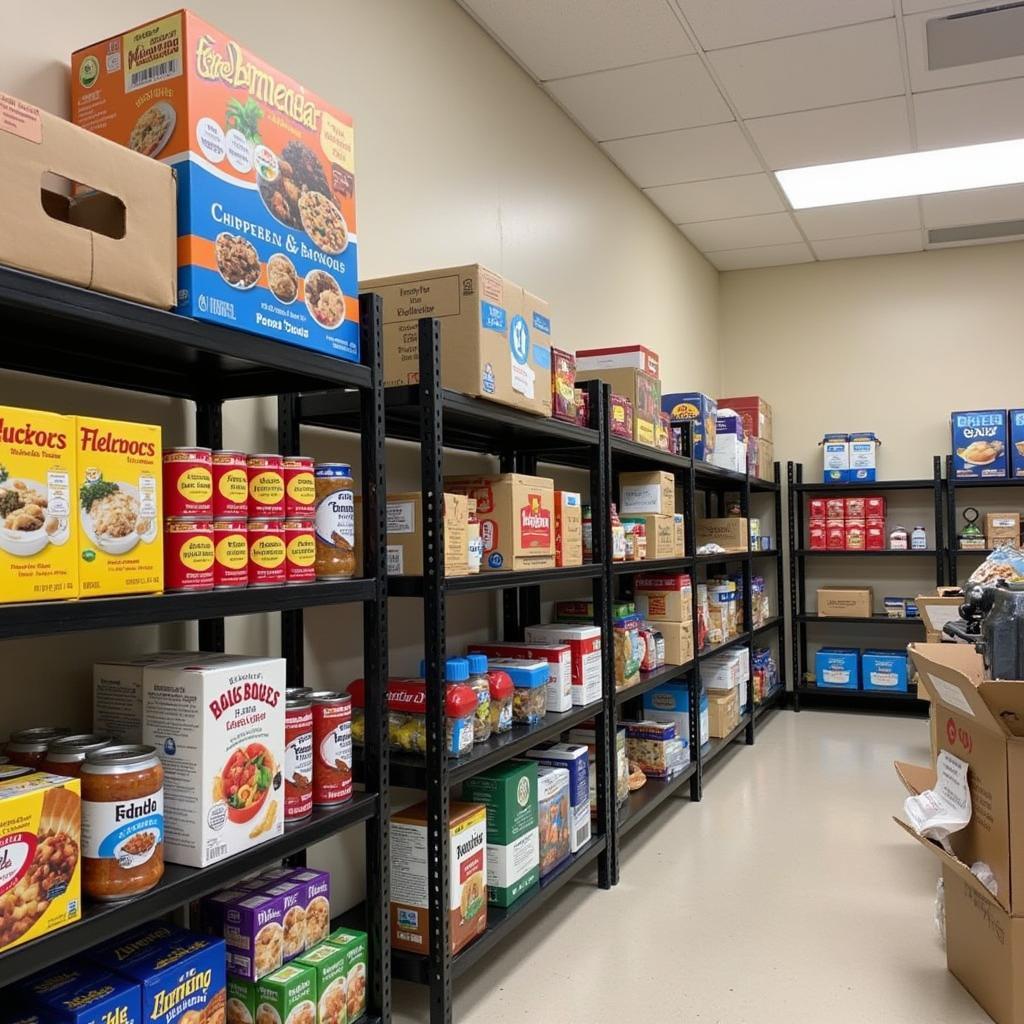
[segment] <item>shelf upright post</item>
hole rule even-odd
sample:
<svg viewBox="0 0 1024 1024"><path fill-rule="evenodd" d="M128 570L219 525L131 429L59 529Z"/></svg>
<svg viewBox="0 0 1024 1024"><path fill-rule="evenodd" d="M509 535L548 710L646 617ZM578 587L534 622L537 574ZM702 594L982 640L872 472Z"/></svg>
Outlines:
<svg viewBox="0 0 1024 1024"><path fill-rule="evenodd" d="M288 687L300 687L304 685L304 639L303 610L297 609L281 612L281 652L286 661L286 677ZM278 451L282 456L296 454L300 451L299 397L295 394L278 395Z"/></svg>
<svg viewBox="0 0 1024 1024"><path fill-rule="evenodd" d="M425 318L419 320L419 346L421 477L423 516L423 614L427 701L427 740L426 744L428 899L430 949L428 959L431 1024L451 1024L453 968L450 935L450 859L447 833L450 813L450 791L444 711L445 695L446 612L443 504L443 428L440 359L441 324L437 319Z"/></svg>
<svg viewBox="0 0 1024 1024"><path fill-rule="evenodd" d="M363 572L375 580L374 597L363 603L363 664L365 691L364 783L367 791L377 793L377 814L365 824L365 853L367 888L367 918L371 979L368 1010L385 1024L391 1021L390 848L390 795L387 696L388 664L388 591L386 531L385 419L383 376L382 300L377 294L360 297L360 328L363 359L370 371L370 387L360 392L360 418L363 507Z"/></svg>
<svg viewBox="0 0 1024 1024"><path fill-rule="evenodd" d="M698 656L699 648L697 563L694 559L691 574L691 629L694 651L693 666L688 675L688 683L690 750L696 768L690 780L690 799L698 803L702 798L703 786L700 723L700 709L701 687ZM688 421L682 425L683 447L690 454L691 464L684 472L684 530L686 550L691 558L696 558L696 473L692 442L692 422Z"/></svg>
<svg viewBox="0 0 1024 1024"><path fill-rule="evenodd" d="M502 589L502 606L503 624L502 639L506 642L514 642L521 641L523 637L523 630L524 618L520 610L520 590L516 587L507 587ZM515 453L510 444L505 443L502 447L499 457L499 468L501 473L515 473L517 464Z"/></svg>
<svg viewBox="0 0 1024 1024"><path fill-rule="evenodd" d="M778 640L778 669L783 690L786 690L786 633L785 566L783 532L783 507L780 462L776 461L774 465L774 477L776 488L774 496L775 526L777 592L776 613L779 618L778 628L776 632ZM780 699L785 700L784 692ZM793 546L790 550L792 558Z"/></svg>
<svg viewBox="0 0 1024 1024"><path fill-rule="evenodd" d="M936 455L933 459L933 490L936 566L936 585L941 587L944 583L944 557L945 553L943 521L944 517L942 471L941 457Z"/></svg>
<svg viewBox="0 0 1024 1024"><path fill-rule="evenodd" d="M798 466L791 460L787 464L787 484L788 530L790 558L789 577L791 627L792 685L792 699L794 711L800 712L800 690L802 667L802 659L800 646L803 624L799 622L799 617L804 611L802 584L802 557L797 553L803 537L802 528L798 534L798 506L802 499L796 488L799 475Z"/></svg>
<svg viewBox="0 0 1024 1024"><path fill-rule="evenodd" d="M946 460L946 486L949 533L949 543L947 551L948 579L949 584L953 586L957 585L958 577L958 547L959 543L956 516L955 472L952 455L947 455Z"/></svg>
<svg viewBox="0 0 1024 1024"><path fill-rule="evenodd" d="M745 730L745 744L753 745L755 738L755 708L752 665L753 664L752 584L753 570L752 547L749 527L750 505L750 476L748 468L740 493L742 516L747 519L748 525L746 535L747 557L742 564L744 607L744 619L742 627L746 637L749 670L747 687L748 693L749 720Z"/></svg>
<svg viewBox="0 0 1024 1024"><path fill-rule="evenodd" d="M222 400L205 397L195 401L196 445L217 450L223 446L223 435ZM223 652L225 648L225 627L223 618L200 620L198 624L198 639L200 651Z"/></svg>

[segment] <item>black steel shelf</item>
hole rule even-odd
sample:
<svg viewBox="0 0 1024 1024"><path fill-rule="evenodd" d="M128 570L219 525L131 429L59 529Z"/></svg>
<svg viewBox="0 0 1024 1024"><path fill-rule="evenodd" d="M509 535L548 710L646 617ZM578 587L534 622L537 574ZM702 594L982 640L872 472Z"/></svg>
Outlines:
<svg viewBox="0 0 1024 1024"><path fill-rule="evenodd" d="M855 492L859 491L866 492L902 490L932 490L934 486L934 478L925 479L891 480L864 482L840 483L833 484L821 482L799 482L795 484L793 489L798 493L829 493L847 491Z"/></svg>
<svg viewBox="0 0 1024 1024"><path fill-rule="evenodd" d="M694 565L703 565L728 562L742 562L751 560L752 551L730 551L706 554L696 554L693 558Z"/></svg>
<svg viewBox="0 0 1024 1024"><path fill-rule="evenodd" d="M370 368L265 337L197 320L9 268L0 266L0 315L5 325L6 341L0 352L0 368L172 397L213 400L272 395L316 388L370 387Z"/></svg>
<svg viewBox="0 0 1024 1024"><path fill-rule="evenodd" d="M208 867L199 869L167 864L163 879L154 889L133 899L111 903L85 903L82 920L0 955L0 987L6 986L38 970L79 954L86 948L113 938L125 931L181 907L273 862L303 851L308 847L356 824L367 821L377 813L378 802L376 794L357 793L351 802L340 807L314 811L312 817L286 829L285 833Z"/></svg>
<svg viewBox="0 0 1024 1024"><path fill-rule="evenodd" d="M1024 486L1024 478L1008 478L961 479L957 478L949 481L954 484L956 489L964 487L1005 487Z"/></svg>
<svg viewBox="0 0 1024 1024"><path fill-rule="evenodd" d="M776 481L771 481L753 477L750 478L750 488L752 492L775 493L780 491L780 484Z"/></svg>
<svg viewBox="0 0 1024 1024"><path fill-rule="evenodd" d="M667 665L651 672L641 673L640 681L630 686L617 690L615 694L616 703L620 706L627 701L639 696L652 689L664 683L676 680L684 676L692 670L695 662L691 660L683 665Z"/></svg>
<svg viewBox="0 0 1024 1024"><path fill-rule="evenodd" d="M689 766L680 773L669 780L649 778L640 789L630 793L628 799L619 813L617 824L619 836L625 835L639 824L669 797L691 779L697 770L696 761L692 760Z"/></svg>
<svg viewBox="0 0 1024 1024"><path fill-rule="evenodd" d="M465 576L449 577L444 580L443 589L447 592L468 592L534 586L538 584L577 580L590 580L601 577L605 568L599 564L588 563L580 566L564 567L539 570L482 572ZM419 576L390 576L388 582L389 596L422 597L424 593L424 578Z"/></svg>
<svg viewBox="0 0 1024 1024"><path fill-rule="evenodd" d="M752 636L756 636L769 630L781 628L784 624L784 617L775 615L769 617L765 622L758 626L755 626L752 631Z"/></svg>
<svg viewBox="0 0 1024 1024"><path fill-rule="evenodd" d="M530 891L522 896L507 908L487 906L488 928L480 937L452 958L452 969L456 978L478 962L518 926L527 920L557 892L589 865L593 863L606 847L606 840L603 835L594 837L578 852ZM429 962L428 957L396 949L393 953L394 978L423 983L429 982Z"/></svg>
<svg viewBox="0 0 1024 1024"><path fill-rule="evenodd" d="M936 549L917 549L895 550L888 549L878 550L839 550L817 549L798 549L794 554L798 557L909 557L921 556L934 559L939 553Z"/></svg>
<svg viewBox="0 0 1024 1024"><path fill-rule="evenodd" d="M728 470L717 467L709 463L694 459L693 467L696 489L702 491L702 483L718 486L733 486L741 488L747 483L748 478L747 474ZM751 478L751 483L755 482Z"/></svg>
<svg viewBox="0 0 1024 1024"><path fill-rule="evenodd" d="M814 613L803 613L794 616L795 621L803 623L833 623L856 624L889 626L894 625L909 625L922 624L923 620L919 617L902 618L876 614L869 617L841 616L821 616Z"/></svg>
<svg viewBox="0 0 1024 1024"><path fill-rule="evenodd" d="M662 572L689 571L694 565L692 558L683 557L681 558L673 558L617 562L612 563L612 573L616 575L633 575Z"/></svg>
<svg viewBox="0 0 1024 1024"><path fill-rule="evenodd" d="M697 660L702 661L712 656L721 652L743 644L749 642L751 636L751 632L742 632L737 635L717 644L709 646L705 646L697 655Z"/></svg>
<svg viewBox="0 0 1024 1024"><path fill-rule="evenodd" d="M723 738L712 739L701 749L701 758L702 764L705 768L742 733L750 722L751 716L748 711L741 715L739 723Z"/></svg>
<svg viewBox="0 0 1024 1024"><path fill-rule="evenodd" d="M631 465L648 465L677 472L690 470L692 463L688 456L675 455L670 452L617 436L611 436L610 447L613 458L617 464L627 462Z"/></svg>
<svg viewBox="0 0 1024 1024"><path fill-rule="evenodd" d="M751 559L762 558L778 558L781 554L781 550L777 549L753 549L749 552Z"/></svg>
<svg viewBox="0 0 1024 1024"><path fill-rule="evenodd" d="M826 696L844 697L858 699L909 700L919 701L915 688L905 692L899 691L865 690L860 688L826 687L805 683L797 687L802 694L815 694Z"/></svg>
<svg viewBox="0 0 1024 1024"><path fill-rule="evenodd" d="M754 712L755 720L758 721L771 710L784 705L786 691L784 686L780 685L766 698L759 703L755 705Z"/></svg>
<svg viewBox="0 0 1024 1024"><path fill-rule="evenodd" d="M192 620L199 620L280 611L371 600L376 595L376 584L373 578L334 582L327 581L282 587L211 591L196 593L187 592L5 605L0 616L0 639L4 639Z"/></svg>
<svg viewBox="0 0 1024 1024"><path fill-rule="evenodd" d="M955 557L969 557L971 556L986 557L998 549L989 548L979 549L980 548L971 549L953 548L950 553Z"/></svg>

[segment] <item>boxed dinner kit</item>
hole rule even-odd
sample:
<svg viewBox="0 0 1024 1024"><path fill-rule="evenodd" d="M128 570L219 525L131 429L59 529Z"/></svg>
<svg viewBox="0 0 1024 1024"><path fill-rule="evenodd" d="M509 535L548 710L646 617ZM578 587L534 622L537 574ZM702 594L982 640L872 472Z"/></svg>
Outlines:
<svg viewBox="0 0 1024 1024"><path fill-rule="evenodd" d="M747 518L735 516L720 518L697 518L696 523L696 543L698 547L712 542L724 549L734 551L746 551L749 546L749 524Z"/></svg>
<svg viewBox="0 0 1024 1024"><path fill-rule="evenodd" d="M315 984L314 988L317 1007L316 1024L334 1024L348 1016L345 1011L347 980L347 964L344 950L327 942L323 942L291 962L295 966L305 968L312 972Z"/></svg>
<svg viewBox="0 0 1024 1024"><path fill-rule="evenodd" d="M675 477L671 472L661 471L643 471L639 472L624 472L619 474L619 496L618 511L620 515L655 514L669 516L675 515Z"/></svg>
<svg viewBox="0 0 1024 1024"><path fill-rule="evenodd" d="M434 317L441 322L441 385L469 396L492 400L543 416L551 415L551 323L548 303L480 264L460 266L360 281L360 291L380 294L383 302L384 386L414 384L419 381L418 320L423 317Z"/></svg>
<svg viewBox="0 0 1024 1024"><path fill-rule="evenodd" d="M61 965L51 971L36 975L26 984L20 986L13 1000L9 998L7 1004L10 1021L51 1021L71 1024L142 1024L141 992L138 983L109 972L101 967Z"/></svg>
<svg viewBox="0 0 1024 1024"><path fill-rule="evenodd" d="M662 394L662 410L668 414L673 424L683 421L692 421L692 458L708 462L715 448L717 428L717 401L698 391Z"/></svg>
<svg viewBox="0 0 1024 1024"><path fill-rule="evenodd" d="M572 702L574 706L585 706L601 699L602 690L601 641L601 628L592 625L548 624L525 627L524 642L546 644L565 644L571 650Z"/></svg>
<svg viewBox="0 0 1024 1024"><path fill-rule="evenodd" d="M348 1023L352 1024L364 1015L367 1004L368 937L366 933L354 929L340 928L330 933L326 941L343 952L346 971L346 984L345 989Z"/></svg>
<svg viewBox="0 0 1024 1024"><path fill-rule="evenodd" d="M317 1000L317 973L312 967L297 963L289 963L263 978L257 983L256 993L259 1004L256 1018L267 1018L274 1020L298 1022L303 1019L304 1009L312 1024Z"/></svg>
<svg viewBox="0 0 1024 1024"><path fill-rule="evenodd" d="M235 898L226 899L219 905L222 934L227 948L227 968L231 974L254 982L280 968L285 959L284 903L281 897L257 891L239 893ZM291 959L303 950L293 951Z"/></svg>
<svg viewBox="0 0 1024 1024"><path fill-rule="evenodd" d="M170 168L148 160L25 101L0 92L0 162L4 168L0 214L0 262L24 270L165 309L175 304L175 179ZM47 173L89 185L91 192L71 197L46 187Z"/></svg>
<svg viewBox="0 0 1024 1024"><path fill-rule="evenodd" d="M583 564L582 527L582 506L580 493L554 490L555 537L555 546L554 550L556 567L578 566Z"/></svg>
<svg viewBox="0 0 1024 1024"><path fill-rule="evenodd" d="M542 660L549 663L549 674L546 693L547 712L562 712L570 710L573 705L573 656L571 647L565 643L511 642L498 642L469 643L467 653L481 652L491 659L509 659Z"/></svg>
<svg viewBox="0 0 1024 1024"><path fill-rule="evenodd" d="M957 479L978 479L1003 478L1007 476L1009 461L1008 450L1007 411L1000 409L951 412L951 439L954 474Z"/></svg>
<svg viewBox="0 0 1024 1024"><path fill-rule="evenodd" d="M515 473L493 475L446 477L444 483L446 490L476 499L483 543L482 571L534 570L555 567L555 553L554 485L552 479Z"/></svg>
<svg viewBox="0 0 1024 1024"><path fill-rule="evenodd" d="M173 164L178 188L178 312L354 361L360 359L353 124L350 116L263 61L234 39L183 9L74 52L71 59L72 121L141 154Z"/></svg>
<svg viewBox="0 0 1024 1024"><path fill-rule="evenodd" d="M611 391L628 399L632 403L633 440L654 447L656 439L656 430L661 409L661 380L639 368L603 368L587 369L579 366L577 361L577 381L597 379L610 385Z"/></svg>
<svg viewBox="0 0 1024 1024"><path fill-rule="evenodd" d="M591 821L589 801L589 787L588 748L584 745L559 742L545 745L526 752L525 757L550 767L564 767L569 773L569 801L571 818L570 851L576 853L591 839Z"/></svg>

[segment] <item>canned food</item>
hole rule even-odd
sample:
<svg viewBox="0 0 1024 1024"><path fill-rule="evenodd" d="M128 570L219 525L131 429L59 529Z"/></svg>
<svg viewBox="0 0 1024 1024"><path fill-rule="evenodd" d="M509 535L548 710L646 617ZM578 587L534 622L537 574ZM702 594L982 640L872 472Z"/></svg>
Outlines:
<svg viewBox="0 0 1024 1024"><path fill-rule="evenodd" d="M312 582L316 580L316 548L314 522L311 518L292 518L284 522L284 534L286 554L286 575L287 583L291 584Z"/></svg>
<svg viewBox="0 0 1024 1024"><path fill-rule="evenodd" d="M248 490L247 455L241 451L215 450L212 454L213 487L212 512L215 518L240 516L244 518L248 516Z"/></svg>
<svg viewBox="0 0 1024 1024"><path fill-rule="evenodd" d="M294 821L310 816L313 808L313 718L312 703L307 695L289 690L286 695L284 797L284 821Z"/></svg>
<svg viewBox="0 0 1024 1024"><path fill-rule="evenodd" d="M350 696L333 691L314 691L310 696L313 714L313 801L315 806L329 806L339 804L352 798L352 701Z"/></svg>
<svg viewBox="0 0 1024 1024"><path fill-rule="evenodd" d="M164 537L165 591L202 591L214 589L214 542L213 525L210 519L199 520L171 519L165 523Z"/></svg>
<svg viewBox="0 0 1024 1024"><path fill-rule="evenodd" d="M354 482L350 465L342 463L319 463L315 468L316 500L315 522L316 536L316 575L318 579L351 579L355 571L355 539Z"/></svg>
<svg viewBox="0 0 1024 1024"><path fill-rule="evenodd" d="M314 472L314 461L312 457L298 456L284 456L282 466L285 488L285 518L312 516L314 510L316 495Z"/></svg>
<svg viewBox="0 0 1024 1024"><path fill-rule="evenodd" d="M53 741L71 735L73 731L69 728L57 727L35 727L11 733L4 752L11 763L36 768L43 760L49 745Z"/></svg>
<svg viewBox="0 0 1024 1024"><path fill-rule="evenodd" d="M274 519L283 518L285 514L285 492L282 457L276 454L254 454L247 457L248 513L249 519Z"/></svg>
<svg viewBox="0 0 1024 1024"><path fill-rule="evenodd" d="M40 766L40 770L67 777L80 777L81 767L89 753L101 749L114 743L113 737L97 734L74 734L51 742Z"/></svg>
<svg viewBox="0 0 1024 1024"><path fill-rule="evenodd" d="M212 513L213 482L211 449L202 447L176 447L163 450L163 473L164 513L167 518L196 517L209 517Z"/></svg>
<svg viewBox="0 0 1024 1024"><path fill-rule="evenodd" d="M248 583L249 587L282 586L287 581L284 532L284 521L280 519L265 519L263 520L249 520L248 525L248 543L249 547L248 568Z"/></svg>
<svg viewBox="0 0 1024 1024"><path fill-rule="evenodd" d="M287 700L295 699L303 697L307 698L314 692L312 688L308 687L287 687L285 692Z"/></svg>
<svg viewBox="0 0 1024 1024"><path fill-rule="evenodd" d="M213 524L214 544L214 589L245 588L248 584L248 560L249 556L248 541L247 520L243 518L216 519Z"/></svg>

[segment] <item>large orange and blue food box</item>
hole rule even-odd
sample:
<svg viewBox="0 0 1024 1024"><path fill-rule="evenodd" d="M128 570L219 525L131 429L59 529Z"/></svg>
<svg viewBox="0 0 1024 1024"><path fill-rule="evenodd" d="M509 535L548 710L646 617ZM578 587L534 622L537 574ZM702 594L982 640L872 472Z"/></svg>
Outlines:
<svg viewBox="0 0 1024 1024"><path fill-rule="evenodd" d="M178 183L178 312L358 362L359 358L353 119L252 54L234 39L183 9L75 52L72 57L72 120L80 126L174 166Z"/></svg>

